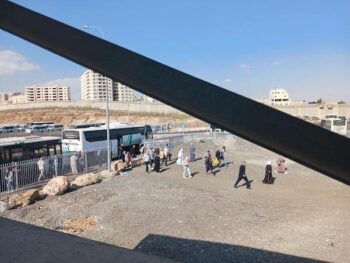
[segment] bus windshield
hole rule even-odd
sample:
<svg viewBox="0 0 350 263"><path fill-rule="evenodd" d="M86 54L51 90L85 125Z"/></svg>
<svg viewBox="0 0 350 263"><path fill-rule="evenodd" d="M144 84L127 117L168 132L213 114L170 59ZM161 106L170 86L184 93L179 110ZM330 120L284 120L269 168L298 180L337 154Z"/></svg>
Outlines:
<svg viewBox="0 0 350 263"><path fill-rule="evenodd" d="M336 126L345 126L345 122L347 121L340 119L338 120L333 120L333 125Z"/></svg>
<svg viewBox="0 0 350 263"><path fill-rule="evenodd" d="M66 130L68 131L63 131L63 134L62 139L76 140L80 140L79 131L72 131Z"/></svg>

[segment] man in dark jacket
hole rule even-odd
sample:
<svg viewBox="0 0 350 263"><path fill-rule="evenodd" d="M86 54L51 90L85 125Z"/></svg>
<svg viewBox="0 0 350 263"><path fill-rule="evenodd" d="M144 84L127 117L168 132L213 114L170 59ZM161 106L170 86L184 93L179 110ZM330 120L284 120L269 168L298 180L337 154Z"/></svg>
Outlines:
<svg viewBox="0 0 350 263"><path fill-rule="evenodd" d="M250 189L251 188L250 183L246 175L245 170L246 163L244 160L240 166L239 171L238 178L234 186L236 189L238 184L242 179L244 179L246 183L247 189Z"/></svg>

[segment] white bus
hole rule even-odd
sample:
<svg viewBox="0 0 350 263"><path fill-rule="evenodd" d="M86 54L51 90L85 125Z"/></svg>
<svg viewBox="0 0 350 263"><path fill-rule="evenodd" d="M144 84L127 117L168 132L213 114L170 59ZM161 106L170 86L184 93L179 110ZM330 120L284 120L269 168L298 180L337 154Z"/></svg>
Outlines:
<svg viewBox="0 0 350 263"><path fill-rule="evenodd" d="M65 128L64 127L62 124L49 124L47 130L48 128L48 132L52 132L61 131Z"/></svg>
<svg viewBox="0 0 350 263"><path fill-rule="evenodd" d="M5 125L1 127L1 132L4 133L12 133L16 131L15 128L15 126L13 125Z"/></svg>
<svg viewBox="0 0 350 263"><path fill-rule="evenodd" d="M336 119L339 117L335 114L329 114L325 116L325 119Z"/></svg>
<svg viewBox="0 0 350 263"><path fill-rule="evenodd" d="M107 134L106 127L104 126L102 127L93 127L77 129L67 129L63 131L62 136L62 143L64 152L82 152L89 151L104 148L106 148L107 138ZM124 149L128 149L135 145L137 151L143 146L145 140L153 137L152 130L150 125L146 125L128 126L122 125L120 126L115 126L110 128L110 136L111 144L112 158L116 158L120 155L119 148L123 145Z"/></svg>
<svg viewBox="0 0 350 263"><path fill-rule="evenodd" d="M325 128L333 132L335 132L342 135L347 135L347 120L336 118L327 118L329 119L322 120L321 123L321 127Z"/></svg>
<svg viewBox="0 0 350 263"><path fill-rule="evenodd" d="M48 132L48 125L34 125L28 128L26 128L26 133L29 134L34 134Z"/></svg>

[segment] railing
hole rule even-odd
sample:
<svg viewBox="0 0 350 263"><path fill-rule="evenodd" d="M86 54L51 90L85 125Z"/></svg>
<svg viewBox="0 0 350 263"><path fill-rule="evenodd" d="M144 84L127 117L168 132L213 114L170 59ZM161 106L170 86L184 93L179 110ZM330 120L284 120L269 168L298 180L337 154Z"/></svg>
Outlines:
<svg viewBox="0 0 350 263"><path fill-rule="evenodd" d="M186 133L181 135L177 134L168 134L168 136L167 137L164 133L160 136L155 136L155 138L153 139L147 140L144 145L146 149L153 148L158 148L163 149L167 143L171 151L173 149L177 146L180 145L194 141L204 140L208 140L220 138L236 140L236 136L232 134L225 132L201 132L199 133Z"/></svg>
<svg viewBox="0 0 350 263"><path fill-rule="evenodd" d="M85 172L107 169L107 150L103 148L92 151L87 151L80 155L76 153L67 153L60 155L45 157L41 159L34 159L26 161L16 162L11 163L0 166L0 195L10 192L14 192L42 184L55 177L63 175L70 176Z"/></svg>
<svg viewBox="0 0 350 263"><path fill-rule="evenodd" d="M57 176L65 175L66 176L70 176L85 172L102 170L107 168L107 152L106 148L96 150L88 151L81 154L73 153L67 153L60 155L45 157L41 159L34 159L26 161L16 162L11 163L0 166L0 195L3 195L9 192L13 192L40 185ZM201 132L203 133L192 133L180 135L171 135L168 137L164 137L147 140L144 145L146 149L153 148L157 148L164 149L165 145L168 144L171 151L178 146L192 141L216 139L216 138L235 139L235 136L229 133Z"/></svg>

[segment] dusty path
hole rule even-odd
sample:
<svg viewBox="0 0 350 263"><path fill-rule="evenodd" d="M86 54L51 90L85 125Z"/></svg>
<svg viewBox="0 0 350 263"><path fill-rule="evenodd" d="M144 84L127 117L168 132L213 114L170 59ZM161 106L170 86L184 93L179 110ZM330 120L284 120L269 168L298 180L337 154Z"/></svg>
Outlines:
<svg viewBox="0 0 350 263"><path fill-rule="evenodd" d="M261 182L266 161L272 159L274 166L277 155L242 140L234 141L223 141L196 143L197 151L202 155L206 149L214 149L224 144L228 147L228 158L233 162L226 168L221 168L215 177L204 173L203 161L199 160L191 164L191 172L196 173L193 179L185 179L181 178L182 168L173 163L160 174L145 174L144 167L136 168L128 175L116 177L102 183L84 188L59 197L48 198L31 206L10 211L2 216L53 229L68 220L78 218L93 218L97 222L96 229L77 233L80 236L128 248L187 262L232 262L233 260L263 262L271 261L284 262L288 261L297 262L306 258L338 262L347 262L350 257L350 188L337 182L290 161L287 162L289 169L289 175L278 175L274 185L263 185ZM232 186L238 170L238 161L247 160L247 176L254 181L251 190L241 187L235 190ZM184 153L188 154L188 144Z"/></svg>

